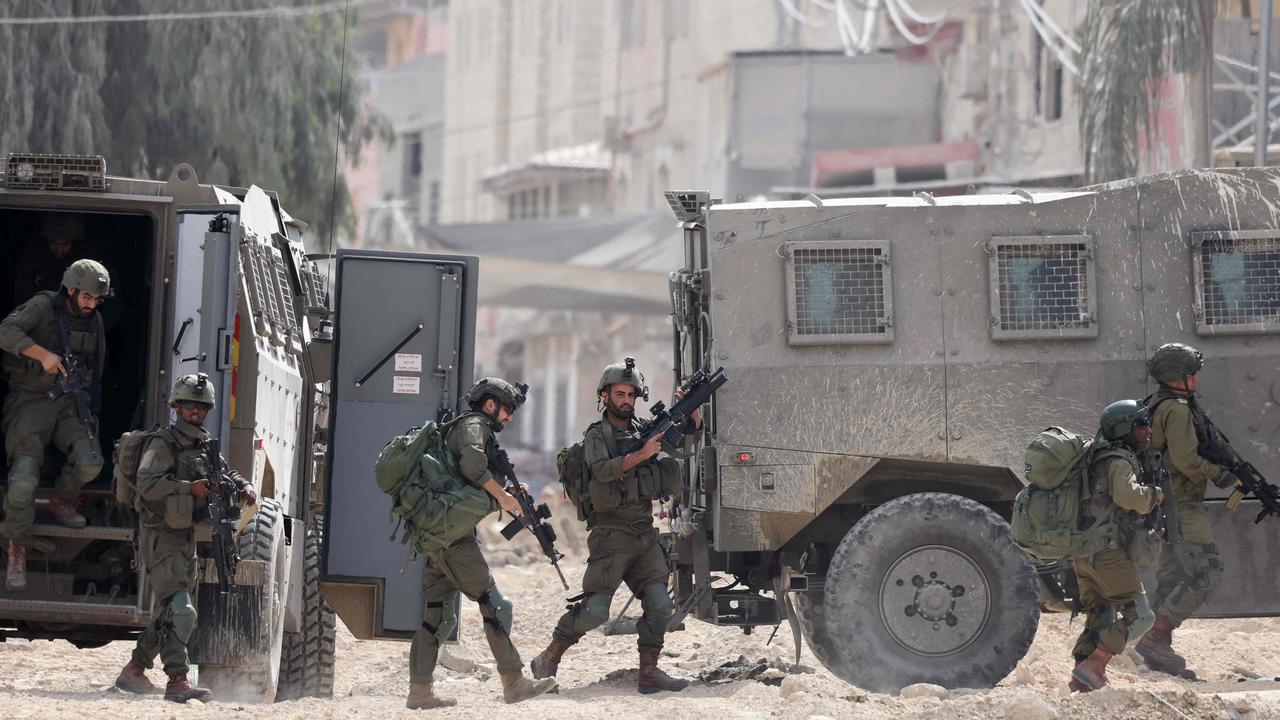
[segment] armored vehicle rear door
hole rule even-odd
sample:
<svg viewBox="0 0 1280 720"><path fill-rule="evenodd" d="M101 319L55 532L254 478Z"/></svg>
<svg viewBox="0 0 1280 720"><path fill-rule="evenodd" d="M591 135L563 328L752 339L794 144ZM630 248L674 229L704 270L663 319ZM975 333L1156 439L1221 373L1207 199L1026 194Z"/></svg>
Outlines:
<svg viewBox="0 0 1280 720"><path fill-rule="evenodd" d="M336 260L335 333L332 390L332 409L322 592L356 637L408 638L421 625L423 608L422 583L423 558L407 564L406 546L390 539L396 526L390 515L391 501L374 482L373 465L386 442L446 412L457 412L461 396L472 380L478 261L473 257L339 250Z"/></svg>
<svg viewBox="0 0 1280 720"><path fill-rule="evenodd" d="M1229 173L1197 171L1144 178L1135 184L1139 203L1147 350L1169 342L1188 343L1205 355L1197 392L1201 404L1239 453L1273 483L1280 482L1280 388L1276 360L1280 352L1280 257L1279 170L1271 168ZM1196 615L1203 617L1280 615L1280 567L1274 562L1272 549L1280 545L1280 519L1270 517L1255 525L1259 503L1247 500L1235 513L1226 510L1223 501L1228 492L1208 485L1209 511L1224 572L1219 589Z"/></svg>

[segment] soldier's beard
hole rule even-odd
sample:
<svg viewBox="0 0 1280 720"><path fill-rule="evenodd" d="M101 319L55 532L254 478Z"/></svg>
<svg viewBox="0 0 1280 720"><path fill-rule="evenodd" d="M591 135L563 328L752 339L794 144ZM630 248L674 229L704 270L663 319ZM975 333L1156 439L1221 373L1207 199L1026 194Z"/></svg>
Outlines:
<svg viewBox="0 0 1280 720"><path fill-rule="evenodd" d="M634 416L634 406L619 406L614 404L610 401L606 400L606 410L615 417L622 420L631 420Z"/></svg>

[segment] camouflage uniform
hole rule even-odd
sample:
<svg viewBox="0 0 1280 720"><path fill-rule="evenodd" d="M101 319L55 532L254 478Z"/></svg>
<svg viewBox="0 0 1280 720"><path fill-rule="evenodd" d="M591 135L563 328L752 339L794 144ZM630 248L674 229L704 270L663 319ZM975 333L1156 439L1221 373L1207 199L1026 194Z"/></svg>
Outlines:
<svg viewBox="0 0 1280 720"><path fill-rule="evenodd" d="M3 365L10 389L3 406L3 428L8 459L8 489L4 501L6 537L18 543L29 545L34 517L34 497L47 447L51 444L66 454L67 459L56 484L56 495L63 500L73 504L82 487L97 477L103 465L102 449L95 446L77 415L74 396L69 392L52 401L45 394L55 387L56 376L45 373L39 362L21 355L22 350L38 345L65 358L69 354L82 355L93 370L85 385L96 404L105 358L105 334L99 312L80 318L66 310L67 293L40 292L11 312L0 324L0 349L4 349ZM59 315L65 324L70 347L65 347L59 327Z"/></svg>
<svg viewBox="0 0 1280 720"><path fill-rule="evenodd" d="M624 449L634 444L639 437L632 426L622 429L613 425L607 418L588 427L584 435L583 452L590 476L590 492L594 513L588 517L588 564L583 579L584 600L576 604L559 619L553 634L554 639L568 645L574 644L587 632L608 620L612 596L624 581L632 593L641 599L643 616L638 625L638 645L642 650L662 648L667 624L674 610L667 588L669 568L653 522L653 500L659 497L679 494L679 476L675 460L665 455L636 467L625 473L621 469Z"/></svg>
<svg viewBox="0 0 1280 720"><path fill-rule="evenodd" d="M484 623L484 632L500 673L519 672L524 665L510 638L513 604L497 588L476 538L471 535L440 551L428 553L424 584L426 604L423 623L413 637L410 653L410 682L416 684L432 683L440 644L451 635L458 621L454 614L455 602L459 592L478 604ZM460 418L447 434L445 440L446 447L457 458L461 479L479 488L492 477L487 465L497 449L495 434L496 423L487 416L479 413L470 413Z"/></svg>
<svg viewBox="0 0 1280 720"><path fill-rule="evenodd" d="M409 709L431 709L456 705L456 699L437 697L433 691L433 679L440 643L451 635L456 626L455 605L459 593L476 602L483 618L484 631L502 681L504 701L509 704L524 701L553 690L557 687L555 680L532 682L523 675L522 661L510 638L514 604L497 589L474 533L441 550L428 552L424 581L425 610L423 623L413 637L410 653L410 690L406 705ZM501 431L500 413L504 410L511 415L525 402L528 386L495 378L483 378L472 385L463 398L473 410L457 420L446 433L445 446L455 459L460 479L478 489L498 481L488 468L499 450L495 434ZM498 507L490 493L492 508ZM489 399L495 402L488 411Z"/></svg>
<svg viewBox="0 0 1280 720"><path fill-rule="evenodd" d="M1157 573L1157 588L1152 594L1157 615L1175 628L1194 613L1214 592L1223 572L1221 559L1214 542L1212 527L1204 502L1208 482L1229 488L1236 480L1226 469L1199 456L1197 429L1207 426L1207 418L1193 396L1180 396L1164 387L1147 402L1152 411L1153 447L1166 449L1182 542L1163 546Z"/></svg>
<svg viewBox="0 0 1280 720"><path fill-rule="evenodd" d="M1093 472L1096 501L1081 526L1089 526L1110 503L1124 512L1119 520L1124 547L1105 549L1088 558L1073 558L1073 567L1078 580L1079 599L1086 612L1085 627L1076 642L1072 654L1077 661L1085 660L1100 644L1113 654L1121 654L1130 640L1146 632L1154 618L1135 564L1131 558L1129 549L1136 523L1132 514L1145 515L1154 509L1159 497L1158 488L1140 483L1132 464L1124 458L1110 457L1095 465Z"/></svg>
<svg viewBox="0 0 1280 720"><path fill-rule="evenodd" d="M162 661L165 674L170 677L186 676L188 669L187 643L195 627L196 617L192 601L197 581L197 563L193 514L202 500L191 495L191 481L210 478L211 469L202 445L210 436L206 429L180 420L149 438L144 446L137 473L137 504L140 514L139 547L151 593L153 611L152 620L140 636L131 657L142 667L149 669L158 655ZM222 460L227 475L242 492L250 484Z"/></svg>

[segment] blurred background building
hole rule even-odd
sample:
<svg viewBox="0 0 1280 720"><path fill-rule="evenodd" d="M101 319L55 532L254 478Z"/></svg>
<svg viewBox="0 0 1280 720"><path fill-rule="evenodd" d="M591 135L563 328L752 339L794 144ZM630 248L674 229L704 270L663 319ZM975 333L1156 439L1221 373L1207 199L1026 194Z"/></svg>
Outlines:
<svg viewBox="0 0 1280 720"><path fill-rule="evenodd" d="M700 189L725 200L1002 191L1017 187L1073 187L1086 183L1080 128L1079 33L1089 4L1084 0L407 0L376 0L362 5L353 44L370 86L368 104L390 127L389 140L373 143L348 176L359 222L354 245L469 253L482 257L479 372L521 378L535 389L513 432L529 449L551 452L576 438L596 413L595 386L601 367L626 355L637 357L659 399L672 392L666 274L683 263L682 241L662 194L667 189ZM1155 92L1160 133L1142 155L1145 172L1221 163L1250 152L1258 22L1257 0L1217 1L1213 54L1171 76Z"/></svg>

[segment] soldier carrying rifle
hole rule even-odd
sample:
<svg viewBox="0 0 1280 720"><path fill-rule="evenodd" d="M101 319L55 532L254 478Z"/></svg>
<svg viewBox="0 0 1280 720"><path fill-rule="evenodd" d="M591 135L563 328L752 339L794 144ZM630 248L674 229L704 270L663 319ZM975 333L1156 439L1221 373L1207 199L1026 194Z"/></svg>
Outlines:
<svg viewBox="0 0 1280 720"><path fill-rule="evenodd" d="M95 425L105 360L105 334L98 306L111 294L108 270L95 260L79 259L66 269L58 291L40 291L12 311L0 324L0 349L4 349L3 366L10 389L3 406L3 429L8 460L7 490L4 505L8 560L5 584L10 590L26 587L26 558L29 547L48 552L52 544L33 537L35 495L47 446L53 445L68 458L58 478L49 509L58 523L71 528L84 528L88 521L75 509L81 488L96 478L104 465Z"/></svg>
<svg viewBox="0 0 1280 720"><path fill-rule="evenodd" d="M140 513L139 548L152 598L153 619L139 637L131 659L116 679L116 687L130 693L151 694L160 692L145 676L158 654L169 679L163 694L166 700L182 703L195 699L205 702L213 697L209 690L191 686L187 680L188 664L187 645L195 630L197 617L192 597L197 583L197 563L194 525L206 514L198 503L227 487L227 479L236 488L239 501L248 507L257 504L256 489L218 457L211 460L208 455L209 432L202 426L215 401L214 391L205 374L179 377L170 394L170 406L176 409L176 418L170 426L150 433L142 447L141 458L137 466L135 507ZM217 467L226 468L222 478L211 477Z"/></svg>

